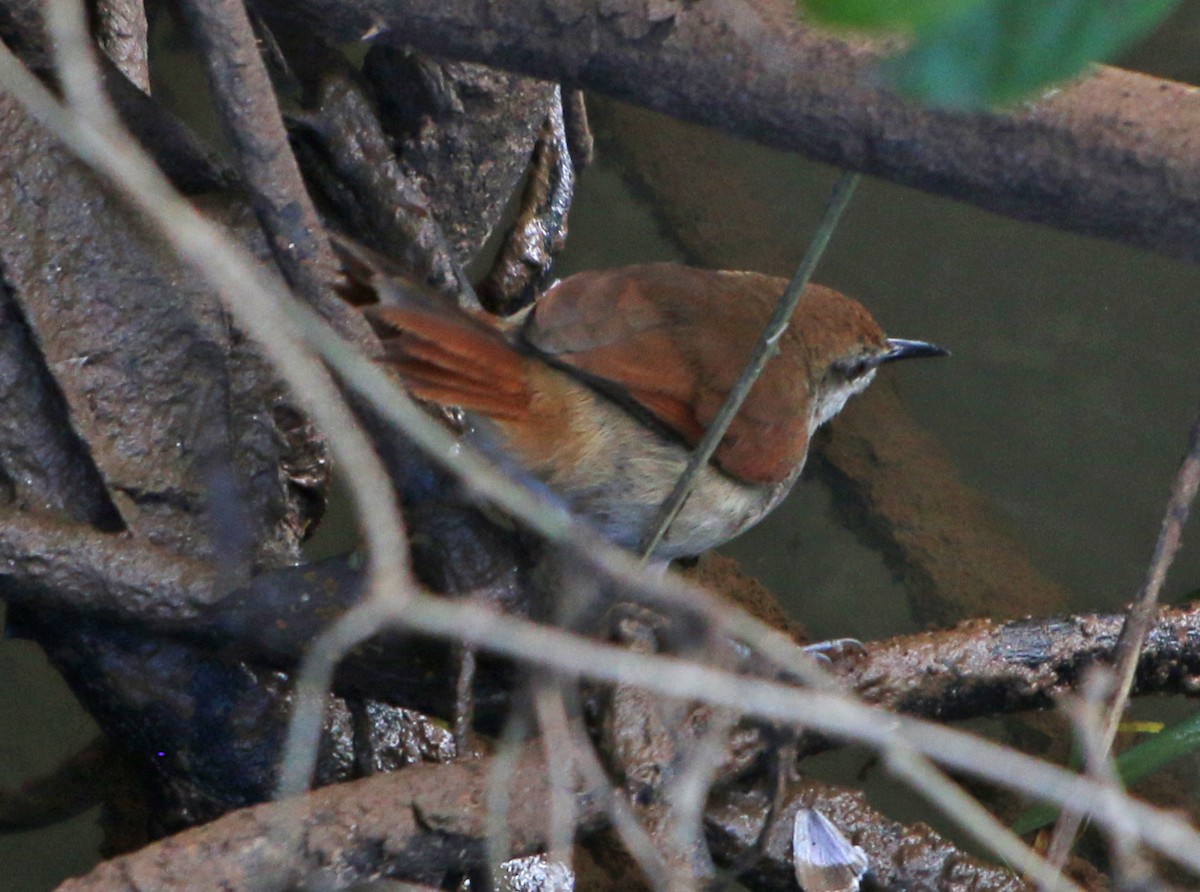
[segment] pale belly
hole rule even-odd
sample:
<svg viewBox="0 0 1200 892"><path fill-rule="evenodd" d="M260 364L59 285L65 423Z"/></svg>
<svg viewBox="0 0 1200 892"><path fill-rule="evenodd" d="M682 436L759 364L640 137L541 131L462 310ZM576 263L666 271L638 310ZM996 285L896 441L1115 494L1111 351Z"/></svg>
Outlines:
<svg viewBox="0 0 1200 892"><path fill-rule="evenodd" d="M689 451L674 438L654 433L620 406L573 380L574 410L555 420L563 446L557 451L551 447L539 462L526 462L530 471L566 500L574 512L591 521L606 538L627 548L636 548L673 489L688 460ZM753 526L785 496L799 475L799 466L790 478L778 484L750 484L735 480L711 464L700 472L694 489L654 555L662 559L698 554L721 544Z"/></svg>

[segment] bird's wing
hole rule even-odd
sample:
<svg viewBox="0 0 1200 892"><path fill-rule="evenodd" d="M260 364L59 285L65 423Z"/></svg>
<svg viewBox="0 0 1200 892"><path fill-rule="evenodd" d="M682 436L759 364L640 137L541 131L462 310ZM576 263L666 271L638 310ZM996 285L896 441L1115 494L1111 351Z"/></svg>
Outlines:
<svg viewBox="0 0 1200 892"><path fill-rule="evenodd" d="M617 389L692 446L700 440L737 379L787 282L758 274L707 271L671 264L651 264L577 274L557 284L542 297L526 320L523 335L530 345L564 367L573 369L611 389ZM781 404L795 405L793 390L804 377L804 359L785 347L783 353L771 360L715 453L715 462L729 474L750 482L773 483L783 481L802 460L808 447L806 413L780 411Z"/></svg>

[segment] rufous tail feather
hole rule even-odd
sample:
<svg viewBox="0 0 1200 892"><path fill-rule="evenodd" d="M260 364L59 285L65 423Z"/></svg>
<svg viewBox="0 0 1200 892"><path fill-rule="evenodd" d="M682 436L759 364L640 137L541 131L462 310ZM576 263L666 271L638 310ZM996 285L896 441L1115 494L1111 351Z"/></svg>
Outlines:
<svg viewBox="0 0 1200 892"><path fill-rule="evenodd" d="M458 308L435 303L421 296L410 306L378 306L366 308L365 313L380 336L384 349L382 360L397 371L415 397L439 404L459 407L499 419L515 419L528 414L531 399L527 366L529 359L513 347L498 330Z"/></svg>

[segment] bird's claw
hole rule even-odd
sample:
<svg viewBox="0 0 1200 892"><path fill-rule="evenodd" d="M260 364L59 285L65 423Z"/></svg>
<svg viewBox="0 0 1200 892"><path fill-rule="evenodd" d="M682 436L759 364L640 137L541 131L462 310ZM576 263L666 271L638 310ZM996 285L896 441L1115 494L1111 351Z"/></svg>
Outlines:
<svg viewBox="0 0 1200 892"><path fill-rule="evenodd" d="M866 646L860 641L853 638L836 638L807 645L802 649L826 666L831 665L837 659L863 656L866 652Z"/></svg>

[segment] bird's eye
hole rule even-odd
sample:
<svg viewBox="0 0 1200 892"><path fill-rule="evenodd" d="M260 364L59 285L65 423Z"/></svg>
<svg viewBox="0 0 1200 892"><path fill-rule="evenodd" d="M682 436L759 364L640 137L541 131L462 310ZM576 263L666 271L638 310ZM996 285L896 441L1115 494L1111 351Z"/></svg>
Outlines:
<svg viewBox="0 0 1200 892"><path fill-rule="evenodd" d="M856 359L854 360L848 360L838 363L837 367L841 372L847 381L853 381L865 374L870 369L870 364L864 359Z"/></svg>

